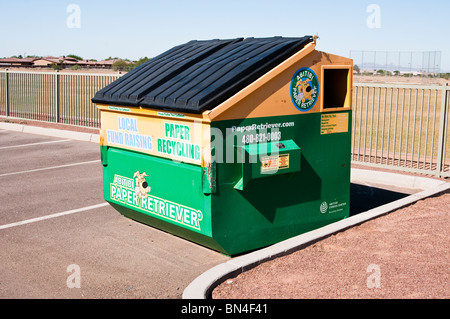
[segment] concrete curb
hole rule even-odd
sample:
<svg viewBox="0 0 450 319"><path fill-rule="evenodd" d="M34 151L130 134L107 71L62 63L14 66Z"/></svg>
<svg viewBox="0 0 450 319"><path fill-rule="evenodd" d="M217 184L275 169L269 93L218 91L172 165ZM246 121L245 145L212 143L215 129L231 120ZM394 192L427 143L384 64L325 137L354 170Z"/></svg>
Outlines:
<svg viewBox="0 0 450 319"><path fill-rule="evenodd" d="M72 131L64 130L49 128L44 128L35 126L12 123L0 122L0 129L2 129L21 132L55 137L64 138L75 140L92 142L99 143L100 139L99 134Z"/></svg>
<svg viewBox="0 0 450 319"><path fill-rule="evenodd" d="M369 185L389 185L394 182L396 187L404 187L418 192L401 199L375 208L340 221L292 238L245 255L233 258L208 270L199 276L187 286L183 292L182 299L208 299L216 286L222 282L254 267L266 261L289 254L324 238L372 219L386 214L425 198L441 193L450 189L450 183L440 180L394 173L376 172L359 169L352 169L352 182Z"/></svg>

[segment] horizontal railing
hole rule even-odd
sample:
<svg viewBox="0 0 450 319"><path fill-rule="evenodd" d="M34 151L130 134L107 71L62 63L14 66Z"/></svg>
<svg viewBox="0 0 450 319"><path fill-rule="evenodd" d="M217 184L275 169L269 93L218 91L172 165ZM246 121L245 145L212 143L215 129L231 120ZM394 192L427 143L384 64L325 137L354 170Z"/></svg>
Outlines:
<svg viewBox="0 0 450 319"><path fill-rule="evenodd" d="M3 71L0 75L0 115L9 117L51 122L96 128L100 126L100 113L91 101L96 92L121 76L117 74L99 74L52 72L37 72Z"/></svg>
<svg viewBox="0 0 450 319"><path fill-rule="evenodd" d="M450 176L450 142L448 125L449 115L449 89L447 85L437 86L389 84L355 83L353 89L353 108L352 161L356 163L396 169L439 176Z"/></svg>
<svg viewBox="0 0 450 319"><path fill-rule="evenodd" d="M448 124L449 120L449 86L363 83L355 83L353 87L352 162L373 166L429 174L441 177L450 177L450 140ZM100 113L91 101L96 92L118 78L121 74L95 74L83 73L0 71L0 116L51 122L96 128L100 127Z"/></svg>

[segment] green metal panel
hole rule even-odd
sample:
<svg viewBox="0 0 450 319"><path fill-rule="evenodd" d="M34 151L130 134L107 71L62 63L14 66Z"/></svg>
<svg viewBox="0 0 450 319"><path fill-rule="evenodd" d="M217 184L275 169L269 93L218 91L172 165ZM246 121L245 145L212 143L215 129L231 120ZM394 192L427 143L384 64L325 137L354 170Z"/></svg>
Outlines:
<svg viewBox="0 0 450 319"><path fill-rule="evenodd" d="M101 146L101 156L104 167L104 197L120 212L126 216L227 254L234 255L263 247L317 228L347 217L349 213L350 185L350 148L351 112L341 112L327 113L327 117L345 113L348 124L343 130L323 129L323 113L315 113L263 118L252 118L215 122L211 124L211 132L222 132L224 139L211 138L211 147L214 156L207 168L126 150ZM232 130L237 127L264 127L259 124L275 124L279 130L263 130L259 129ZM265 170L266 159L277 159L278 169L268 174ZM245 181L239 188L239 183L245 175ZM241 157L244 153L246 157L244 163ZM142 176L145 182L137 180Z"/></svg>
<svg viewBox="0 0 450 319"><path fill-rule="evenodd" d="M102 151L104 198L123 214L134 219L171 231L181 228L185 229L184 233L194 237L196 233L211 237L210 198L203 193L202 178L202 168L199 166L177 162L171 160L120 149L102 147Z"/></svg>
<svg viewBox="0 0 450 319"><path fill-rule="evenodd" d="M261 143L249 144L236 147L237 157L238 163L241 163L241 177L234 188L241 190L253 179L269 177L275 175L286 174L296 172L300 170L300 165L301 149L291 140L284 140L286 141L281 141L266 143Z"/></svg>
<svg viewBox="0 0 450 319"><path fill-rule="evenodd" d="M287 174L276 174L262 178L252 179L241 191L234 188L242 174L241 163L225 163L216 158L217 164L217 180L216 193L211 195L212 213L212 232L215 240L224 248L226 253L232 255L265 246L317 228L349 216L350 184L350 156L351 112L344 112L348 114L348 126L346 132L324 134L321 130L321 113L303 114L294 116L248 119L218 122L213 122L212 126L222 131L226 140L232 138L235 142L250 140L246 135L262 133L257 130L240 133L231 133L233 127L250 127L264 123L274 124L291 122L295 124L284 127L280 125L279 133L272 135L281 140L292 140L302 151L298 159L301 169Z"/></svg>

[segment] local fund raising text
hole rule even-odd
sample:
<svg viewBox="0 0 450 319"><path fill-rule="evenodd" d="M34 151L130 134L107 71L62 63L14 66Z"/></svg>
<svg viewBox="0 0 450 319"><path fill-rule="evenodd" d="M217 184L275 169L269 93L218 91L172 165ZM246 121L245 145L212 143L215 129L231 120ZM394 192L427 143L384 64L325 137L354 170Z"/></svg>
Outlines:
<svg viewBox="0 0 450 319"><path fill-rule="evenodd" d="M112 144L146 150L152 150L153 148L152 137L147 135L139 134L136 118L124 117L118 116L118 130L107 130L107 138L108 144Z"/></svg>

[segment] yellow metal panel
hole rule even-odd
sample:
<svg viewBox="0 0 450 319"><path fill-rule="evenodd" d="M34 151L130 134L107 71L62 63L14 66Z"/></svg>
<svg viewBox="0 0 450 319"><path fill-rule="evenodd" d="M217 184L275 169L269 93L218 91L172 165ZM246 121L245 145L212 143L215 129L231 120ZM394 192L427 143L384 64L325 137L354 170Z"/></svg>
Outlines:
<svg viewBox="0 0 450 319"><path fill-rule="evenodd" d="M119 106L104 105L100 104L96 104L97 108L98 108L102 111L118 112L127 114L128 113L132 113L136 115L143 116L154 116L160 118L166 118L175 119L181 121L199 121L209 123L210 119L205 115L201 114L197 114L178 112L174 112L170 111L139 107Z"/></svg>
<svg viewBox="0 0 450 319"><path fill-rule="evenodd" d="M300 114L322 112L322 94L321 90L322 82L322 66L326 65L330 67L338 66L349 70L350 74L347 85L349 86L348 97L345 108L340 108L340 110L346 110L351 109L351 86L352 60L350 59L314 50L315 46L312 42L302 50L239 92L229 99L205 114L213 121L248 118L267 117L285 115L296 115ZM290 88L292 79L296 72L303 68L307 68L315 73L319 86L319 94L313 107L307 111L303 112L296 107L291 98ZM335 109L329 109L328 111L335 111Z"/></svg>
<svg viewBox="0 0 450 319"><path fill-rule="evenodd" d="M100 138L102 145L116 147L167 158L180 162L202 165L205 160L209 162L210 156L204 154L209 154L210 134L210 123L200 115L199 116L133 107L98 105L101 110L101 123Z"/></svg>

